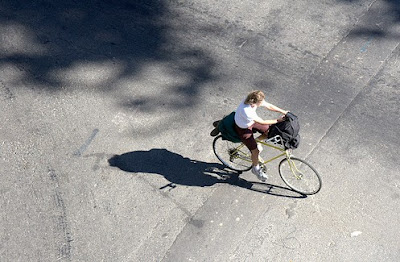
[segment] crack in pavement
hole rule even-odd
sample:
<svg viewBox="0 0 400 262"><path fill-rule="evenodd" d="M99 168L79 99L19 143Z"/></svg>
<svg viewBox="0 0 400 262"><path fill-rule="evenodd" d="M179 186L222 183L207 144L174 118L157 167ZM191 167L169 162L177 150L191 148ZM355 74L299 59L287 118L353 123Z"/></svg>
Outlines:
<svg viewBox="0 0 400 262"><path fill-rule="evenodd" d="M351 99L347 106L344 109L336 118L332 123L331 125L321 137L312 149L308 152L304 158L307 159L316 149L324 139L330 132L335 125L339 122L339 120L343 118L345 114L348 110L355 102L358 97L360 97L365 88L370 85L370 84L376 77L378 75L381 73L384 67L390 59L394 54L396 50L400 47L400 43L399 42L395 48L394 48L381 64L373 75L372 75L364 86L362 86L355 96Z"/></svg>

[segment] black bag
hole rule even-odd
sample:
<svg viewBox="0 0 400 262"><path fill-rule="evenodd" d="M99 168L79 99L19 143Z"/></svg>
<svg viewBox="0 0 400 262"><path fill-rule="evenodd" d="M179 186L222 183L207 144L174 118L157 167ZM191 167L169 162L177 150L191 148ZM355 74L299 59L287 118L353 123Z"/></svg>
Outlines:
<svg viewBox="0 0 400 262"><path fill-rule="evenodd" d="M298 147L300 142L300 134L299 136L300 127L299 122L297 116L296 116L290 112L288 112L285 117L285 121L272 125L268 133L268 138L275 137L273 136L279 135L281 136L283 140L283 144L285 147L285 149L294 149Z"/></svg>

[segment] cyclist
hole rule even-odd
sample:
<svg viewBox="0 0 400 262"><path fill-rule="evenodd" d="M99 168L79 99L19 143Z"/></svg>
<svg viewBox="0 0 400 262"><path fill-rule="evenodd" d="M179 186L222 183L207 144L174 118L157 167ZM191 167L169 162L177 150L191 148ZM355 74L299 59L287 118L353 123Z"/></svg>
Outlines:
<svg viewBox="0 0 400 262"><path fill-rule="evenodd" d="M264 171L260 168L258 156L263 147L258 147L255 139L253 133L258 132L262 134L256 139L262 140L267 138L268 131L271 125L284 121L284 118L288 111L282 109L265 101L265 94L261 91L257 90L249 93L245 100L241 102L236 111L234 121L235 119L235 129L243 143L247 146L251 153L252 165L252 173L256 175L261 181L265 181L268 178ZM258 116L256 111L259 107L263 107L271 111L274 111L283 114L280 118L271 120L264 120Z"/></svg>

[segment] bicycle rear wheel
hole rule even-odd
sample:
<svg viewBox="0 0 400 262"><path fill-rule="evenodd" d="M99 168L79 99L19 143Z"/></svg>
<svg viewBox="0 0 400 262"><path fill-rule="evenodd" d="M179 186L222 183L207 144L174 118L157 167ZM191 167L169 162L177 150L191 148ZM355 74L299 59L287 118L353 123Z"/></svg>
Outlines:
<svg viewBox="0 0 400 262"><path fill-rule="evenodd" d="M285 184L295 191L302 194L306 195L310 195L315 194L320 191L322 185L322 181L318 173L310 164L303 160L293 157L289 159L284 159L280 162L279 167L279 173L281 177Z"/></svg>
<svg viewBox="0 0 400 262"><path fill-rule="evenodd" d="M240 143L234 143L230 141L223 139L221 134L214 139L213 144L213 150L217 158L226 166L233 170L238 171L246 171L250 170L252 166L251 155L250 151L244 144Z"/></svg>

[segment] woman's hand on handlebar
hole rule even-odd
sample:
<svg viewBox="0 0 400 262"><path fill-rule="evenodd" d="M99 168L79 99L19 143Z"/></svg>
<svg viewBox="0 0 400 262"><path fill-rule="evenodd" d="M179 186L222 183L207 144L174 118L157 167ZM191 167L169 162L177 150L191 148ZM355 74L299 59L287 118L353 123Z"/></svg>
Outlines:
<svg viewBox="0 0 400 262"><path fill-rule="evenodd" d="M278 124L280 122L284 122L286 120L286 116L284 115L281 116L281 117L277 119Z"/></svg>

